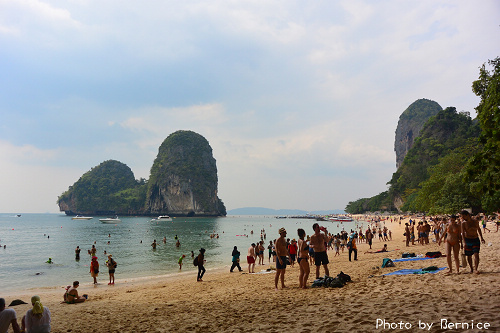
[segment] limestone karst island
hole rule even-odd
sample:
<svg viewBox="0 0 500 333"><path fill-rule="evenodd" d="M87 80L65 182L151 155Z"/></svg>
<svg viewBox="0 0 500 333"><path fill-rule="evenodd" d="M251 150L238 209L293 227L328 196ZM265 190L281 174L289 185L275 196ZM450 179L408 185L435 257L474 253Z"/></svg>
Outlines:
<svg viewBox="0 0 500 333"><path fill-rule="evenodd" d="M136 216L140 215L151 216L165 215L174 216L226 216L226 209L223 203L218 197L218 180L216 163L209 143L203 136L191 131L178 131L169 135L160 146L157 156L151 168L149 180L142 179L136 180L132 171L126 164L113 160L103 162L84 174L58 198L59 209L69 215L131 215Z"/></svg>

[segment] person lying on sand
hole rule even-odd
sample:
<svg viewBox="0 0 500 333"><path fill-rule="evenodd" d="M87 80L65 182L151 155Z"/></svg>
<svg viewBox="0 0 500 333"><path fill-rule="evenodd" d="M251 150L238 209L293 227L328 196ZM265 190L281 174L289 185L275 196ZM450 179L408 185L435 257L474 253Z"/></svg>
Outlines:
<svg viewBox="0 0 500 333"><path fill-rule="evenodd" d="M388 244L384 244L383 248L381 250L375 251L367 251L364 253L377 253L388 252L387 245Z"/></svg>

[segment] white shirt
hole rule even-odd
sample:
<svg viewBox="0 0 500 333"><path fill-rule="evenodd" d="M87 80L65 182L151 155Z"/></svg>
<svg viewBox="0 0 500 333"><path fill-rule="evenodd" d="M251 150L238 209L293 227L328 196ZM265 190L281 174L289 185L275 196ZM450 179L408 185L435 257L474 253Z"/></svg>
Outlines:
<svg viewBox="0 0 500 333"><path fill-rule="evenodd" d="M51 328L50 324L51 320L49 308L44 306L43 309L43 313L41 317L36 316L32 314L32 309L28 310L25 317L26 323L26 333L46 333L50 332Z"/></svg>
<svg viewBox="0 0 500 333"><path fill-rule="evenodd" d="M13 319L17 319L15 310L7 308L1 311L0 312L0 333L7 333L12 320Z"/></svg>

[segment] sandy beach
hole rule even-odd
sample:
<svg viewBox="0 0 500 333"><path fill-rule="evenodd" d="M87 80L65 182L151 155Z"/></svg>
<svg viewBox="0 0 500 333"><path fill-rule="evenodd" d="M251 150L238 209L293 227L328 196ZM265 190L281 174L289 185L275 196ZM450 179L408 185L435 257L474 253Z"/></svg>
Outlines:
<svg viewBox="0 0 500 333"><path fill-rule="evenodd" d="M114 286L107 286L107 272L100 273L100 285L94 286L83 280L78 290L80 294L89 294L89 300L81 304L61 304L64 288L33 288L27 291L14 291L3 296L8 304L15 298L29 302L31 295L41 295L42 303L51 309L53 332L250 332L258 331L275 332L359 332L396 331L465 332L465 322L472 332L487 331L500 332L500 292L498 288L500 280L500 232L495 233L496 227L488 226L492 231L483 235L486 241L481 247L479 270L482 274L470 274L468 268L461 268L461 274L444 275L444 271L434 274L416 274L400 276L382 276L387 273L406 268L423 268L429 266L447 267L446 258L418 261L397 262L396 267L380 268L383 258L399 259L404 251L422 254L431 251L445 252L445 248L431 241L429 245L404 246L404 220L402 224L387 222L386 226L392 231L393 240L386 242L391 252L370 254L366 243L358 244L358 261L349 262L347 249L338 257L333 257L335 251L329 251L331 276L335 276L341 271L351 276L352 282L341 288L311 288L304 290L298 288L298 265L287 268L285 277L286 289L274 290L274 272L253 274L229 273L230 257L226 268L214 269L208 263L203 282L196 282L196 273L192 272L132 280L117 280ZM15 305L19 322L31 305ZM296 230L285 220L282 225L288 230L288 237L296 237ZM384 243L374 238L373 250L381 249ZM265 271L269 266L257 266L255 272ZM240 247L242 258L246 257L246 248ZM314 267L311 267L310 284L314 279ZM247 272L246 260L242 260L241 267ZM268 234L268 240L278 236ZM313 230L305 230L310 235Z"/></svg>

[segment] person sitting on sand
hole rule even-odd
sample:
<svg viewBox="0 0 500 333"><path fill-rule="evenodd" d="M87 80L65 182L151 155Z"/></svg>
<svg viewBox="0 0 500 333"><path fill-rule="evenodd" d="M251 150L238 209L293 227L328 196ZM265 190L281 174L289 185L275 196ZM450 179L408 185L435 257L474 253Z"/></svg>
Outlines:
<svg viewBox="0 0 500 333"><path fill-rule="evenodd" d="M50 321L51 323L51 316L48 307L42 305L41 301L39 296L36 295L31 298L31 302L33 306L33 308L27 311L26 315L22 319L21 331L24 332L25 331L29 333L31 332L44 333L51 331Z"/></svg>
<svg viewBox="0 0 500 333"><path fill-rule="evenodd" d="M16 333L20 333L20 328L17 322L17 320L16 313L14 309L5 309L5 300L4 298L0 298L0 332L5 333L3 332L8 332L8 329L11 324L12 326L13 332Z"/></svg>
<svg viewBox="0 0 500 333"><path fill-rule="evenodd" d="M388 244L384 244L383 248L381 250L373 251L367 251L364 253L377 253L388 252L387 245Z"/></svg>
<svg viewBox="0 0 500 333"><path fill-rule="evenodd" d="M87 297L84 297L87 295L79 296L77 289L79 286L79 281L73 281L73 286L68 288L64 296L64 301L69 304L80 303L86 301Z"/></svg>
<svg viewBox="0 0 500 333"><path fill-rule="evenodd" d="M472 273L478 274L479 257L480 247L481 243L485 243L478 221L472 218L470 214L467 210L463 210L460 214L464 221L462 224L462 234L464 241L464 250L469 265ZM474 256L474 266L473 268L472 256ZM481 242L480 242L478 235L480 236Z"/></svg>
<svg viewBox="0 0 500 333"><path fill-rule="evenodd" d="M452 215L450 218L450 222L447 226L444 233L443 233L438 242L439 246L444 238L445 242L446 253L449 270L448 274L451 274L453 272L452 265L452 260L451 256L452 248L454 255L457 273L459 273L459 269L460 265L459 256L460 248L464 249L463 248L462 238L461 233L462 233L460 224L458 224L456 220L458 216ZM442 221L445 222L445 220Z"/></svg>

